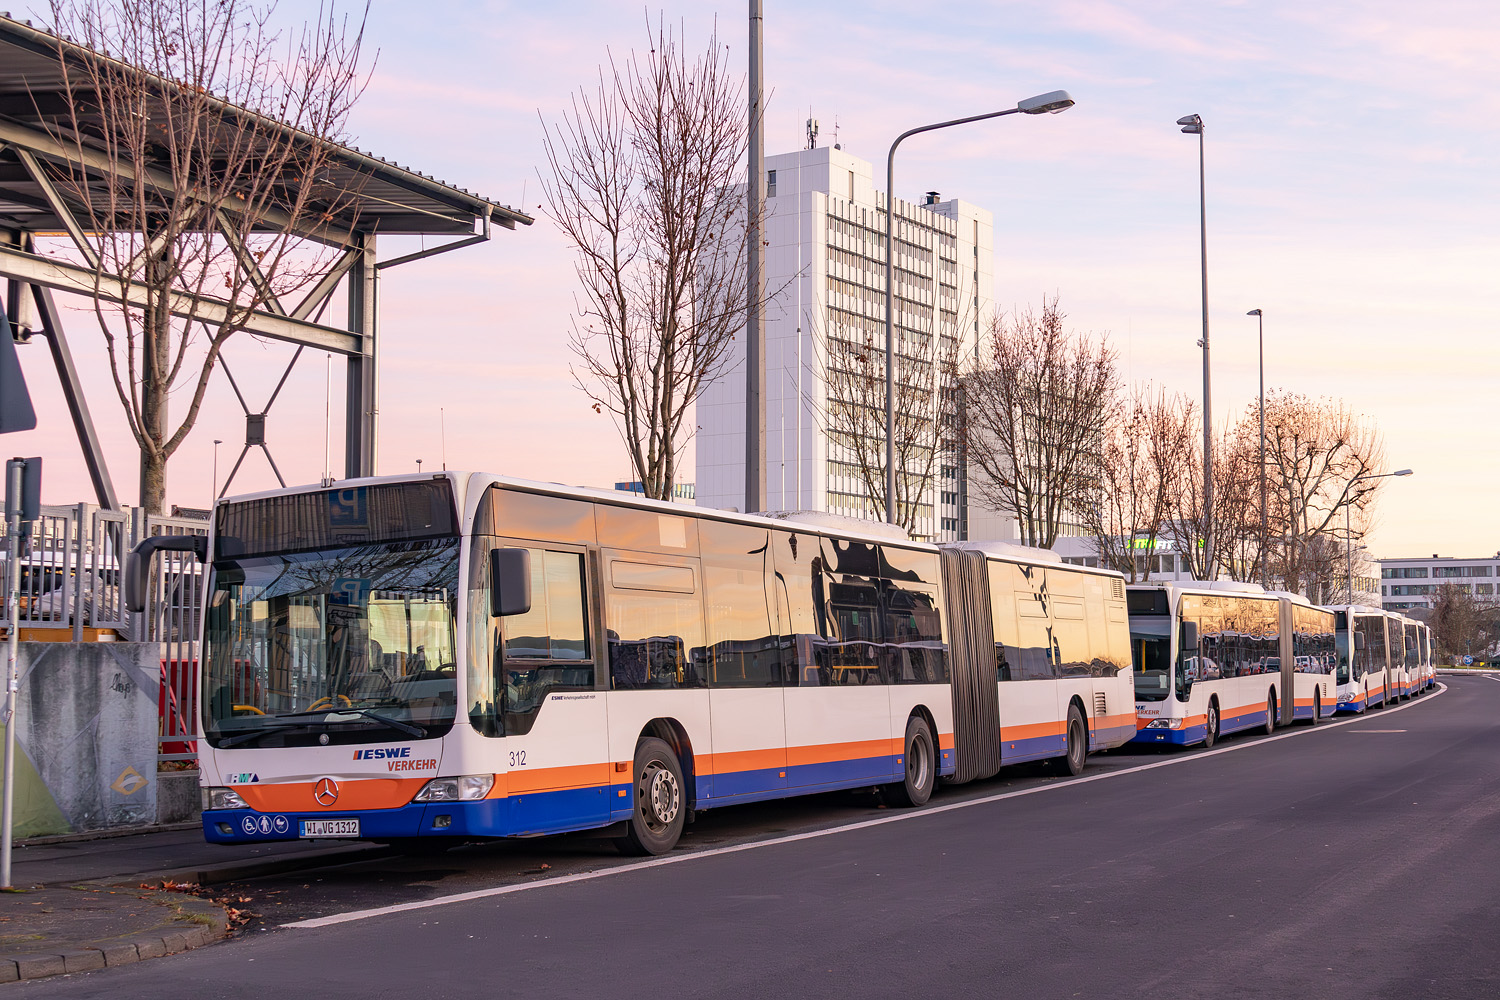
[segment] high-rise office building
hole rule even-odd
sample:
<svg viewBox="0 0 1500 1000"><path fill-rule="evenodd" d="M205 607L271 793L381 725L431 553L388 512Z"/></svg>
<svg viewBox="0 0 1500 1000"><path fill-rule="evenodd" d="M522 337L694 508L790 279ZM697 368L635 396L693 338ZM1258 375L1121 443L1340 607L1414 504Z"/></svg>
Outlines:
<svg viewBox="0 0 1500 1000"><path fill-rule="evenodd" d="M885 195L873 187L871 164L838 148L814 148L767 158L765 330L768 506L775 510L815 510L869 519L880 518L860 469L871 461L883 470L884 386L869 394L871 375L883 379L885 340ZM894 229L897 370L907 399L920 399L920 406L898 404L898 435L909 442L897 472L928 480L917 497L914 536L936 541L982 536L972 533L955 388L931 369L946 359L972 358L993 304L993 221L990 211L931 191L920 204L897 199ZM699 505L737 509L744 506L745 402L744 338L730 367L701 395L697 410L696 482ZM991 529L981 537L1002 537Z"/></svg>

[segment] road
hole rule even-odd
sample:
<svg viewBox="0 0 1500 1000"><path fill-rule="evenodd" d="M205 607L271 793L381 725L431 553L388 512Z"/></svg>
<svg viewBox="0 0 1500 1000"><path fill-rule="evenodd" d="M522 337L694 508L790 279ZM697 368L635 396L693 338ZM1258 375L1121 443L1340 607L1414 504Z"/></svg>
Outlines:
<svg viewBox="0 0 1500 1000"><path fill-rule="evenodd" d="M167 959L10 987L18 996L57 997L756 997L952 995L1024 997L1488 997L1500 992L1500 680L1464 676L1415 702L1343 723L1228 740L1207 753L1106 755L1078 779L1057 779L1036 768L941 794L922 812L880 810L849 796L705 814L679 852L647 863L611 858L592 841L546 840L455 851L440 858L374 862L240 885L263 918L235 940Z"/></svg>

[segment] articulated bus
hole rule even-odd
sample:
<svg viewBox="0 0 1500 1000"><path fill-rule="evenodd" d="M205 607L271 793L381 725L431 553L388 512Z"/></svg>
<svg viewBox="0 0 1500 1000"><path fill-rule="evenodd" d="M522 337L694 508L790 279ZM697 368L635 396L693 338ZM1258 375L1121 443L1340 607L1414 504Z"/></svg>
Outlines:
<svg viewBox="0 0 1500 1000"><path fill-rule="evenodd" d="M1429 685L1427 662L1428 657L1427 648L1426 626L1422 623L1402 615L1399 619L1404 639L1405 651L1403 677L1403 697L1412 698L1424 692Z"/></svg>
<svg viewBox="0 0 1500 1000"><path fill-rule="evenodd" d="M1305 719L1314 724L1336 711L1334 613L1311 605L1298 595L1265 592L1256 584L1220 582L1206 585L1146 584L1127 588L1139 729L1135 741L1150 744L1211 746L1222 734L1254 728L1271 733L1277 725Z"/></svg>
<svg viewBox="0 0 1500 1000"><path fill-rule="evenodd" d="M1388 629L1393 632L1399 629L1396 616L1376 608L1356 605L1333 607L1336 623L1339 660L1337 674L1337 709L1341 712L1359 714L1371 708L1384 705L1395 697L1393 674L1388 658Z"/></svg>
<svg viewBox="0 0 1500 1000"><path fill-rule="evenodd" d="M275 491L219 502L208 540L152 539L137 549L126 576L133 604L153 550L192 547L209 565L201 664L203 829L210 842L359 837L418 851L473 839L599 829L629 854L669 852L696 812L715 807L835 789L875 787L890 804L925 804L938 778L959 782L989 776L1013 761L1054 759L1067 774L1082 770L1087 753L1124 744L1136 734L1124 583L1117 573L1063 565L1053 553L976 542L932 547L879 525L815 515L778 518L709 511L615 493L529 483L477 473L350 480L333 487Z"/></svg>

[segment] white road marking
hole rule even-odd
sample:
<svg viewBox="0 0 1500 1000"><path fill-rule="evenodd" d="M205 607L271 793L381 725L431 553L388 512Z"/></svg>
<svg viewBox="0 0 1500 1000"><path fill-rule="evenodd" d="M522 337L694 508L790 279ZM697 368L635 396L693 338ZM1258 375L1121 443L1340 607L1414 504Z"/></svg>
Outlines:
<svg viewBox="0 0 1500 1000"><path fill-rule="evenodd" d="M1062 782L1044 784L924 809L902 812L829 828L760 841L656 858L614 867L530 882L470 891L423 900L377 907L287 923L281 927L311 929L364 920L398 913L576 883L709 858L821 838L894 823L918 820L954 811L1045 792L1078 787L1084 784L1196 761L1260 746L1277 741L1314 734L1366 720L1357 716L1341 722L1322 722L1315 726L1243 743L1122 769L1078 777ZM1384 708L1383 714L1398 713L1419 703L1414 701L1404 705ZM1432 695L1442 694L1449 688L1440 682Z"/></svg>
<svg viewBox="0 0 1500 1000"><path fill-rule="evenodd" d="M1408 731L1404 729L1356 729L1350 731L1356 733L1379 733L1383 734L1398 733L1404 733Z"/></svg>

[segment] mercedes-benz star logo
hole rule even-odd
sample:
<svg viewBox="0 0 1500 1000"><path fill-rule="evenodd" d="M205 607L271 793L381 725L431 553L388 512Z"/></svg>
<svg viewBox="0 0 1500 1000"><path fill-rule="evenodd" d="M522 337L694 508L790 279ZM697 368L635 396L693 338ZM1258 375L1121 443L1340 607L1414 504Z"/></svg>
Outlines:
<svg viewBox="0 0 1500 1000"><path fill-rule="evenodd" d="M314 794L315 801L321 806L328 807L334 805L337 800L339 792L338 785L334 779L326 777L319 780L315 787Z"/></svg>

